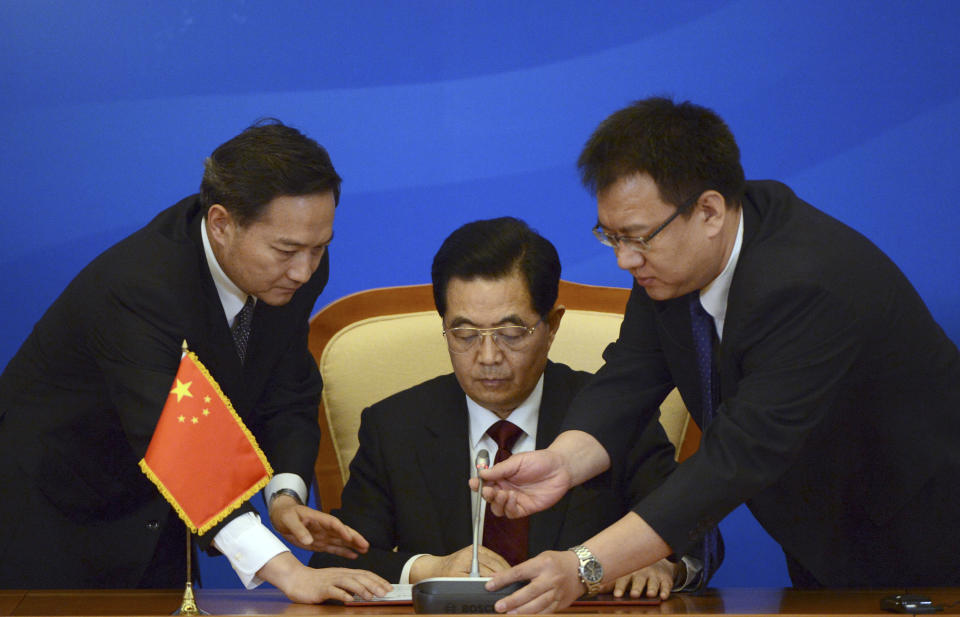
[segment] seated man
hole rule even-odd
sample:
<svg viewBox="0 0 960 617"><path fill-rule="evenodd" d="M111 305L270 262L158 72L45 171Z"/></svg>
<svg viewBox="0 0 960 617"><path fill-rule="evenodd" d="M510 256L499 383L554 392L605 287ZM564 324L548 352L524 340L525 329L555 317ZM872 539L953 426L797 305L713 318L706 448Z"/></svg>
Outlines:
<svg viewBox="0 0 960 617"><path fill-rule="evenodd" d="M369 551L348 565L371 570L393 582L414 583L429 577L469 575L472 556L471 499L477 499L467 486L477 451L485 448L493 457L500 449L493 435L503 426L518 432L513 443L506 442L495 460L546 445L557 435L570 401L592 375L546 359L565 309L556 305L561 267L554 245L516 218L503 218L467 223L448 237L434 258L432 274L435 303L442 320L454 371L393 395L363 411L358 447L336 516L370 541ZM515 522L486 513L483 546L479 552L480 576L486 576L548 549L566 549L622 517L674 469L674 451L658 422L636 435L635 446L616 468L577 489L549 510ZM661 561L607 586L616 593L667 597L672 589L701 586L699 561L685 556L681 562ZM315 567L347 564L339 557L316 553L310 563Z"/></svg>

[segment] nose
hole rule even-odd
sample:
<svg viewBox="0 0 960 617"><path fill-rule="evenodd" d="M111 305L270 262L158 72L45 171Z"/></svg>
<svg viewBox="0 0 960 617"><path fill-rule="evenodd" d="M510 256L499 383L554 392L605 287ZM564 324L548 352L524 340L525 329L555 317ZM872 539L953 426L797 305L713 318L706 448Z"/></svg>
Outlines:
<svg viewBox="0 0 960 617"><path fill-rule="evenodd" d="M641 252L622 247L622 245L617 245L614 249L617 259L618 267L624 270L629 271L635 268L642 267L645 263L645 259Z"/></svg>
<svg viewBox="0 0 960 617"><path fill-rule="evenodd" d="M497 364L502 358L502 352L493 339L493 333L483 333L479 342L478 361L483 364Z"/></svg>
<svg viewBox="0 0 960 617"><path fill-rule="evenodd" d="M304 284L310 279L319 264L319 258L315 259L306 251L301 251L293 258L287 271L288 278L300 284Z"/></svg>

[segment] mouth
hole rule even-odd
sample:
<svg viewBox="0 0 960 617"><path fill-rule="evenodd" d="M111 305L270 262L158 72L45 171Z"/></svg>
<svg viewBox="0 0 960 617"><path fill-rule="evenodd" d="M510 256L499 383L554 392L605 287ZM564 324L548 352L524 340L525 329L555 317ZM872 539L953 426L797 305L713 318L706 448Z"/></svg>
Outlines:
<svg viewBox="0 0 960 617"><path fill-rule="evenodd" d="M505 378L500 378L482 377L477 380L486 388L497 388L509 383L509 379Z"/></svg>

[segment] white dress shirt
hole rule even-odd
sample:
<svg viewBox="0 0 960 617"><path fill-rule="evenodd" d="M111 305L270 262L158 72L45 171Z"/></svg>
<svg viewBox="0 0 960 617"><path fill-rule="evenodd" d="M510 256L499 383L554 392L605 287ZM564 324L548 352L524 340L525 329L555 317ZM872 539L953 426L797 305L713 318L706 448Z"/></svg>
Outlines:
<svg viewBox="0 0 960 617"><path fill-rule="evenodd" d="M476 477L476 470L473 463L479 450L486 449L490 457L490 465L493 465L498 447L496 443L486 432L492 425L502 419L493 412L483 407L468 396L464 394L468 411L468 442L471 478ZM524 402L510 413L507 419L524 431L517 439L511 451L513 454L535 450L539 410L542 397L544 377L542 373L534 389ZM409 584L409 575L414 561L425 554L417 554L408 559L401 573L399 584ZM471 491L471 513L476 509L478 497L476 492ZM483 517L486 511L481 511L481 530L483 527ZM463 490L470 490L465 486Z"/></svg>
<svg viewBox="0 0 960 617"><path fill-rule="evenodd" d="M254 513L244 513L223 526L214 537L213 545L224 554L246 588L251 590L264 582L255 575L269 560L281 553L289 550L261 521L259 515ZM248 295L237 287L225 274L212 251L206 230L205 216L200 227L205 256L221 302L228 325L232 326L237 315L246 302ZM265 503L269 504L274 493L281 488L293 489L299 496L302 502L307 503L307 485L301 477L292 473L275 474L264 490Z"/></svg>

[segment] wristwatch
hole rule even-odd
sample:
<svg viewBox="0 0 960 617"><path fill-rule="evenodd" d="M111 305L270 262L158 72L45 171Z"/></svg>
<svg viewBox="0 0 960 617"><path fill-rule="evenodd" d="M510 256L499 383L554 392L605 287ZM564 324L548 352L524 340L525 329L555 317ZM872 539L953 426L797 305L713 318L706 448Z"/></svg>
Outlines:
<svg viewBox="0 0 960 617"><path fill-rule="evenodd" d="M589 549L581 544L568 549L576 554L579 560L579 579L585 586L587 590L586 596L592 596L597 594L602 586L603 572L602 566Z"/></svg>
<svg viewBox="0 0 960 617"><path fill-rule="evenodd" d="M287 488L280 488L271 495L268 507L272 504L275 499L281 495L285 495L293 498L299 505L303 505L303 502L300 496L295 490Z"/></svg>

